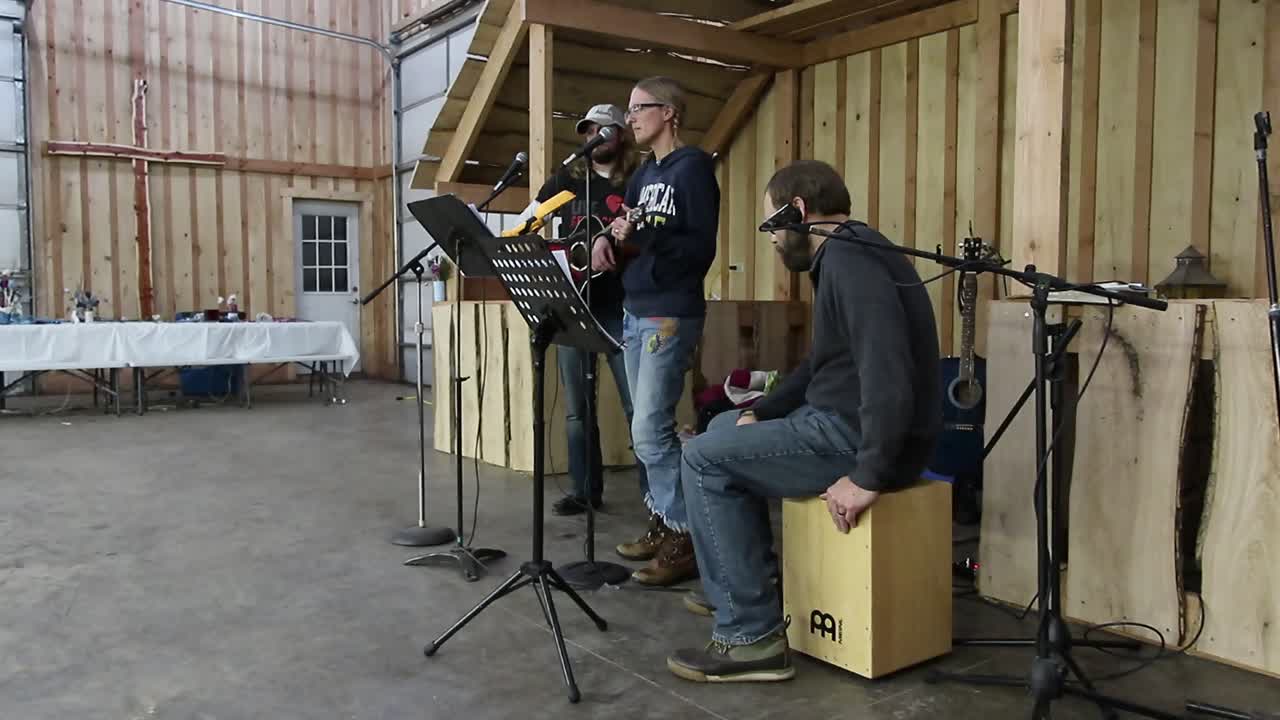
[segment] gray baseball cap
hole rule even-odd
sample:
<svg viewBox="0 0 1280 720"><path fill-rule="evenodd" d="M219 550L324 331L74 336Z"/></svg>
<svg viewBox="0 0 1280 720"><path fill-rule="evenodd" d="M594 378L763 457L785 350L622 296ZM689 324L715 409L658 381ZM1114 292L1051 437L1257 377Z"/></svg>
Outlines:
<svg viewBox="0 0 1280 720"><path fill-rule="evenodd" d="M593 122L601 126L615 125L625 130L626 124L623 112L619 107L611 104L601 104L592 107L576 125L576 133L581 134L585 133L587 123Z"/></svg>

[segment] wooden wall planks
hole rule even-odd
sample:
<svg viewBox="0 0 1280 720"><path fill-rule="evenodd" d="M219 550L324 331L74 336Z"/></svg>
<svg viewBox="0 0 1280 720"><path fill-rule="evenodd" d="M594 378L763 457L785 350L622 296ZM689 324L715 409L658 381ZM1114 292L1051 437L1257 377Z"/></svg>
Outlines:
<svg viewBox="0 0 1280 720"><path fill-rule="evenodd" d="M151 148L225 152L229 167L217 169L152 164L149 168L156 309L160 315L212 306L218 297L237 293L243 309L280 316L295 314L292 230L283 223L281 190L288 188L373 194L375 220L361 227L363 286L389 266L390 224L379 218L392 212L385 181L377 179L386 160L386 64L372 48L152 0L91 4L52 0L37 6L32 16L31 137L35 148L52 139L133 144L130 98L134 77L148 80L147 110L148 144ZM103 298L105 315L137 318L139 311L133 176L129 162L40 154L35 159L36 267L41 276L37 312L55 316L65 313L64 288L86 287ZM386 37L390 20L382 4L320 0L268 3L263 0L217 0L226 6L375 38ZM380 304L363 315L362 348L368 374L395 371L389 304Z"/></svg>
<svg viewBox="0 0 1280 720"><path fill-rule="evenodd" d="M1073 280L1127 279L1155 284L1173 269L1173 256L1191 243L1211 257L1211 270L1227 282L1233 298L1266 294L1260 253L1258 201L1251 141L1253 113L1280 96L1280 65L1263 61L1280 56L1280 22L1280 0L1078 0L1074 20L1067 277ZM836 163L852 192L854 215L883 229L896 241L922 248L947 245L966 236L972 220L975 233L1009 253L1016 180L1013 176L1017 41L1017 15L982 20L985 13L999 15L1003 2L980 2L977 23L837 59L800 71L799 156ZM751 186L741 175L755 174L754 187L761 188L778 165L764 162L757 146L737 140L722 159L722 189ZM720 283L730 275L722 264L723 277L708 281L708 293L725 300L781 299L776 283ZM730 251L731 229L758 220L756 206L732 206L723 213L721 251ZM954 314L953 290L942 284L933 293L940 317ZM955 116L955 142L939 142L939 112L944 133L948 113ZM1001 288L984 283L984 297L1002 297ZM949 33L954 33L955 57L944 56ZM980 317L979 352L986 342ZM920 89L911 103L908 83ZM941 329L959 332L955 321ZM941 169L944 192L936 192ZM956 349L954 336L942 346ZM914 142L915 159L906 160ZM734 162L739 153L752 160Z"/></svg>

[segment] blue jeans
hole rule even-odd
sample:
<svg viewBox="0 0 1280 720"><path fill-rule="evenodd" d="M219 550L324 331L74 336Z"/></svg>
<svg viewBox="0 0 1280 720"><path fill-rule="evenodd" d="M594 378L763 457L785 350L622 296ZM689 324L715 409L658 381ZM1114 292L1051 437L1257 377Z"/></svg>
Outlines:
<svg viewBox="0 0 1280 720"><path fill-rule="evenodd" d="M584 369L589 354L575 348L557 346L557 354L560 377L566 393L566 426L570 474L572 478L575 496L584 499L600 500L603 493L603 476L599 426L598 421L592 425L591 469L588 480L586 457L586 401ZM615 381L624 413L629 423L634 415L623 353L619 352L606 359ZM602 314L597 317L604 330L616 338L621 337L622 317L620 312L616 314ZM599 408L598 395L592 395L597 398L595 407L598 415ZM643 488L644 470L642 464L640 468ZM592 361L598 357L591 353Z"/></svg>
<svg viewBox="0 0 1280 720"><path fill-rule="evenodd" d="M705 433L690 440L685 446L682 471L683 493L688 506L696 557L706 598L716 608L713 639L731 645L750 644L783 628L783 615L777 588L770 579L774 568L773 540L767 498L816 497L851 469L857 438L841 417L805 405L783 418L737 427L738 412L732 411L716 416Z"/></svg>
<svg viewBox="0 0 1280 720"><path fill-rule="evenodd" d="M625 311L623 322L625 364L634 403L634 412L631 428L635 452L647 475L642 482L646 506L670 528L682 532L688 531L688 520L681 488L681 447L675 425L676 406L684 390L685 375L692 365L694 352L703 330L704 318L638 318Z"/></svg>

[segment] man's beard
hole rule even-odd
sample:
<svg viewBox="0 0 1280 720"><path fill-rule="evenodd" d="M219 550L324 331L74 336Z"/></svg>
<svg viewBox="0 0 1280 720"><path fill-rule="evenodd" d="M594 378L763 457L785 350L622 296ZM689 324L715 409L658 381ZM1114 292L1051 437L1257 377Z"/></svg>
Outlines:
<svg viewBox="0 0 1280 720"><path fill-rule="evenodd" d="M793 272L808 272L812 266L812 239L808 233L802 233L792 230L784 230L783 241L776 246L785 268Z"/></svg>
<svg viewBox="0 0 1280 720"><path fill-rule="evenodd" d="M618 148L601 145L592 152L592 158L595 162L604 163L608 163L614 161L618 156Z"/></svg>

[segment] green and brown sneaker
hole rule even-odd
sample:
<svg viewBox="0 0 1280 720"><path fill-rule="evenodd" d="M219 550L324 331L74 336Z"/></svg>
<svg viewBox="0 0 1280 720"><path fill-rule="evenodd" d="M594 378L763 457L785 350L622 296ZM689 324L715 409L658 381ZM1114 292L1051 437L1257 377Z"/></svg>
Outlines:
<svg viewBox="0 0 1280 720"><path fill-rule="evenodd" d="M680 649L668 658L667 665L670 671L678 677L695 682L773 682L793 679L795 672L791 660L785 631L780 631L748 645L734 646L712 640L704 649Z"/></svg>

